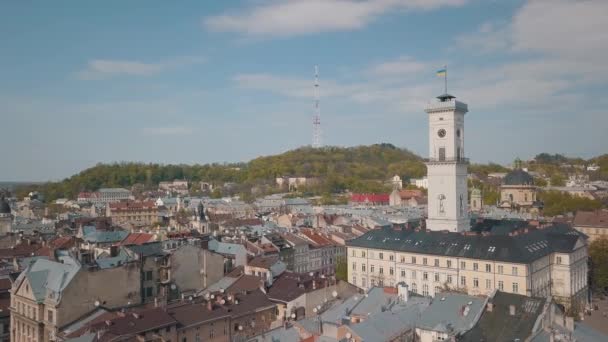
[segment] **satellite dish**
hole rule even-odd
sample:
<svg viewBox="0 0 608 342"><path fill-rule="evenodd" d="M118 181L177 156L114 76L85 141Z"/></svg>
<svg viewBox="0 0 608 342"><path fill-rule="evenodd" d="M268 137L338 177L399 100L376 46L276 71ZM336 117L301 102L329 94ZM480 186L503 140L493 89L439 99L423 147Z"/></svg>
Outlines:
<svg viewBox="0 0 608 342"><path fill-rule="evenodd" d="M238 328L239 331L242 331L243 330L243 326L241 325L239 325Z"/></svg>
<svg viewBox="0 0 608 342"><path fill-rule="evenodd" d="M96 307L100 306L100 303L97 299L94 303L94 304Z"/></svg>
<svg viewBox="0 0 608 342"><path fill-rule="evenodd" d="M225 304L225 300L222 299L220 302L223 306Z"/></svg>
<svg viewBox="0 0 608 342"><path fill-rule="evenodd" d="M335 289L332 293L332 295L335 299L338 295L337 290L336 292Z"/></svg>
<svg viewBox="0 0 608 342"><path fill-rule="evenodd" d="M191 296L189 296L189 300L192 301L193 299L193 297Z"/></svg>
<svg viewBox="0 0 608 342"><path fill-rule="evenodd" d="M296 314L294 313L292 313L291 316L292 319L295 319L296 318Z"/></svg>
<svg viewBox="0 0 608 342"><path fill-rule="evenodd" d="M221 287L219 291L221 292L219 293L224 293L225 290L222 288Z"/></svg>
<svg viewBox="0 0 608 342"><path fill-rule="evenodd" d="M215 297L215 295L211 294L210 297L212 299L216 298Z"/></svg>
<svg viewBox="0 0 608 342"><path fill-rule="evenodd" d="M345 336L346 336L346 338L350 339L352 336L353 335L349 332L347 332Z"/></svg>
<svg viewBox="0 0 608 342"><path fill-rule="evenodd" d="M171 287L172 290L175 290L176 289L176 285L174 284L172 284Z"/></svg>
<svg viewBox="0 0 608 342"><path fill-rule="evenodd" d="M313 312L316 313L318 312L318 310L315 306L315 308L313 308Z"/></svg>

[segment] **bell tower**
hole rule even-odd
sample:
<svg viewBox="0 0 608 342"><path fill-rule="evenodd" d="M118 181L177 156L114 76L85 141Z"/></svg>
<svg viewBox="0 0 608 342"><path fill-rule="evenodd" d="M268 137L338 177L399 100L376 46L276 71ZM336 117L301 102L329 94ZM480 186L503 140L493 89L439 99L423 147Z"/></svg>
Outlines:
<svg viewBox="0 0 608 342"><path fill-rule="evenodd" d="M429 116L429 157L426 163L428 180L428 209L427 230L446 230L454 232L468 231L470 227L468 211L467 176L467 169L468 161L465 157L464 148L464 117L468 110L467 104L456 100L455 97L446 93L437 97L424 109Z"/></svg>

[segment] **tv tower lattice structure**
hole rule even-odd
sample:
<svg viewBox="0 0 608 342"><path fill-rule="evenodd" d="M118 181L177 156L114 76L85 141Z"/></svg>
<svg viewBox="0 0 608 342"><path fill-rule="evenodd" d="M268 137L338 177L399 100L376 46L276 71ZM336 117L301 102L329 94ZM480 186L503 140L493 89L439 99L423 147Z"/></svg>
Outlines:
<svg viewBox="0 0 608 342"><path fill-rule="evenodd" d="M318 66L315 66L315 71L314 94L314 103L313 126L313 136L312 147L317 148L322 147L321 126L320 108L319 91Z"/></svg>

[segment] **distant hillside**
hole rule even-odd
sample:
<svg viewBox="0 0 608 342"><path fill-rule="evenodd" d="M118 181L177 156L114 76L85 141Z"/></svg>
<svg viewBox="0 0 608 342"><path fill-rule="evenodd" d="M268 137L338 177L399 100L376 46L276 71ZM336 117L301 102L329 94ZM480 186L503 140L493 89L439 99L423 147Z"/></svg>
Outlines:
<svg viewBox="0 0 608 342"><path fill-rule="evenodd" d="M247 163L192 165L172 165L132 163L99 164L62 181L21 187L18 190L18 197L35 190L42 192L48 201L64 197L73 198L81 191L92 191L102 187L129 187L138 184L145 188L155 188L159 182L177 179L186 179L193 182L204 181L216 183L233 182L245 184L244 191L256 185L273 184L275 177L292 175L318 177L322 182L313 189L307 189L315 193L337 192L347 189L355 191L387 191L381 182L396 174L406 178L424 176L426 169L420 157L406 149L398 148L390 144L375 144L377 145L350 147L327 147L319 149L304 147L277 155L257 158Z"/></svg>
<svg viewBox="0 0 608 342"><path fill-rule="evenodd" d="M303 147L277 155L260 157L245 163L193 165L173 165L134 163L99 164L62 181L22 186L17 187L17 195L21 197L30 191L41 191L48 201L63 197L74 198L81 191L92 191L102 187L123 187L130 188L136 184L141 189L156 189L158 182L176 179L184 179L194 182L204 181L219 184L234 182L240 184L228 194L236 193L249 194L253 186L263 194L278 190L274 186L274 177L287 176L302 176L319 178L320 182L316 186L300 190L308 194L320 194L337 193L347 190L358 192L386 192L390 190L383 182L394 175L399 175L405 180L422 177L427 173L422 159L411 151L385 143L367 146L345 147L326 147L318 149L309 147ZM561 167L560 164L597 164L602 167L598 172L592 173L593 179L608 179L608 155L603 155L586 161L579 158L567 158L560 155L541 154L527 166L550 176L563 182L568 170ZM468 171L483 176L491 172L507 172L506 168L497 164L471 164ZM215 197L229 193L215 193Z"/></svg>

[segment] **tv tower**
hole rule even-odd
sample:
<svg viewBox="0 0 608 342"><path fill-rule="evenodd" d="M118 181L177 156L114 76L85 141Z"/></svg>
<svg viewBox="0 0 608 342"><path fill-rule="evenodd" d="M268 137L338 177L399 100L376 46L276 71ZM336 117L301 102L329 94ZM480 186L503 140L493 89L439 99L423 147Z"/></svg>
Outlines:
<svg viewBox="0 0 608 342"><path fill-rule="evenodd" d="M318 67L319 66L315 66L315 71L314 94L314 103L313 126L313 136L312 147L317 148L322 147L321 126L320 107L319 92Z"/></svg>

